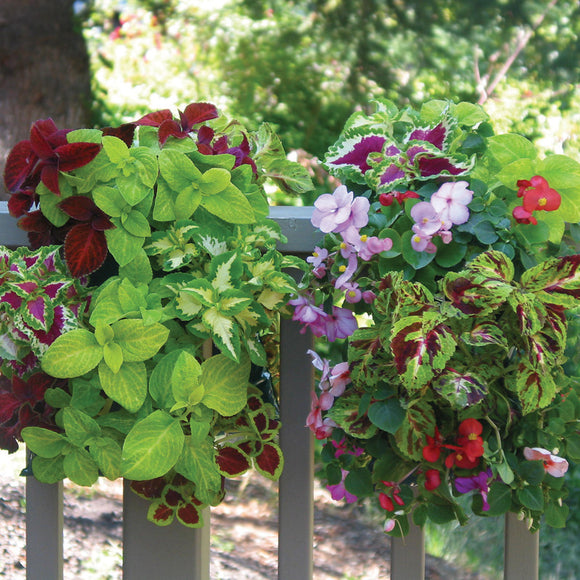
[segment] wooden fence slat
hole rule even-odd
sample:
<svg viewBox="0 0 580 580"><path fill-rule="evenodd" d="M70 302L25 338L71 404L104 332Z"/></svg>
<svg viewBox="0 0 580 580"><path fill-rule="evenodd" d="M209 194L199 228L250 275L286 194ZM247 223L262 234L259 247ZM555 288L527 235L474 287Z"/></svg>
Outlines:
<svg viewBox="0 0 580 580"><path fill-rule="evenodd" d="M310 580L313 575L313 438L311 433L305 426L305 419L310 409L310 391L313 379L313 368L307 350L312 347L312 339L310 333L300 335L298 323L282 319L281 326L281 415L282 427L280 435L280 443L285 459L285 465L279 484L279 524L278 579L283 580Z"/></svg>
<svg viewBox="0 0 580 580"><path fill-rule="evenodd" d="M62 481L55 484L47 484L38 482L34 477L30 476L26 478L26 574L27 580L62 580L63 576L63 486Z"/></svg>
<svg viewBox="0 0 580 580"><path fill-rule="evenodd" d="M411 523L409 534L403 538L391 538L391 580L424 580L425 576L425 552L424 531L419 527Z"/></svg>
<svg viewBox="0 0 580 580"><path fill-rule="evenodd" d="M505 536L504 573L504 580L538 580L539 574L539 532L533 534L529 532L526 521L518 520L517 515L513 513L508 513L505 517Z"/></svg>
<svg viewBox="0 0 580 580"><path fill-rule="evenodd" d="M175 521L167 527L160 527L147 520L147 509L150 504L129 489L129 484L124 482L123 518L123 580L157 580L161 579L182 580L209 580L210 556L210 539L209 510L204 511L204 528L190 529Z"/></svg>

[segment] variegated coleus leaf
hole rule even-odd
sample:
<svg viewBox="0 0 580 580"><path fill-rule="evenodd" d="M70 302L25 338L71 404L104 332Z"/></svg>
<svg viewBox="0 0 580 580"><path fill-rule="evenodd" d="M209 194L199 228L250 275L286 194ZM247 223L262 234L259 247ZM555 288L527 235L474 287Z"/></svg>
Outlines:
<svg viewBox="0 0 580 580"><path fill-rule="evenodd" d="M457 273L453 272L448 272L441 282L441 288L453 305L466 315L483 315L492 312L501 306L514 291L516 287L512 284L514 269L513 264L509 258L501 252L492 250L481 254L469 263L463 271Z"/></svg>
<svg viewBox="0 0 580 580"><path fill-rule="evenodd" d="M238 252L231 251L212 258L209 269L208 279L213 287L220 293L226 290L240 287L243 270L242 260Z"/></svg>
<svg viewBox="0 0 580 580"><path fill-rule="evenodd" d="M509 344L505 336L504 330L495 322L490 321L488 322L482 322L477 324L470 330L461 334L461 340L467 344L474 347L483 346L496 345L507 351L509 347Z"/></svg>
<svg viewBox="0 0 580 580"><path fill-rule="evenodd" d="M195 223L187 220L183 220L177 222L166 230L153 232L151 236L151 241L144 248L145 252L151 256L158 255L161 257L163 270L168 271L176 270L189 263L199 255L199 250L196 245L192 241L194 234L198 228Z"/></svg>
<svg viewBox="0 0 580 580"><path fill-rule="evenodd" d="M577 305L580 298L580 254L557 258L551 258L532 268L523 273L520 282L523 289L529 292L534 292L542 302L570 308Z"/></svg>
<svg viewBox="0 0 580 580"><path fill-rule="evenodd" d="M452 408L457 409L461 409L478 403L484 399L487 393L487 389L486 382L475 374L467 372L459 372L447 367L436 379L433 383L433 389L448 401Z"/></svg>
<svg viewBox="0 0 580 580"><path fill-rule="evenodd" d="M453 355L457 345L457 340L450 328L442 320L429 316L408 316L397 321L393 326L391 333L390 347L394 357L395 364L401 380L406 388L411 393L416 392L429 383L437 370L442 370Z"/></svg>
<svg viewBox="0 0 580 580"><path fill-rule="evenodd" d="M219 448L216 456L216 460L220 473L227 477L238 477L250 469L251 463L250 459L246 452L236 445L225 445Z"/></svg>
<svg viewBox="0 0 580 580"><path fill-rule="evenodd" d="M371 168L369 157L380 160L383 156L386 143L392 144L390 138L383 132L370 133L366 130L361 130L355 127L344 132L339 139L329 150L323 162L331 174L340 176L344 180L362 184L366 182L365 175Z"/></svg>
<svg viewBox="0 0 580 580"><path fill-rule="evenodd" d="M254 464L257 471L267 478L275 481L278 480L282 472L284 464L284 459L280 447L272 442L266 442L261 445L261 452L253 458Z"/></svg>
<svg viewBox="0 0 580 580"><path fill-rule="evenodd" d="M328 412L328 416L342 429L348 434L356 438L364 439L368 439L377 433L377 427L370 421L366 413L361 415L359 409L360 396L356 393L350 393L346 392L342 396L336 399L334 404Z"/></svg>
<svg viewBox="0 0 580 580"><path fill-rule="evenodd" d="M523 414L527 414L546 407L550 404L556 394L557 387L549 370L549 368L533 365L524 360L518 367L515 384L515 390L521 405Z"/></svg>
<svg viewBox="0 0 580 580"><path fill-rule="evenodd" d="M400 451L406 458L417 461L422 459L422 450L426 443L426 435L434 433L436 425L436 420L434 412L429 403L422 399L412 400L406 411L406 417L401 426L395 434L395 440Z"/></svg>

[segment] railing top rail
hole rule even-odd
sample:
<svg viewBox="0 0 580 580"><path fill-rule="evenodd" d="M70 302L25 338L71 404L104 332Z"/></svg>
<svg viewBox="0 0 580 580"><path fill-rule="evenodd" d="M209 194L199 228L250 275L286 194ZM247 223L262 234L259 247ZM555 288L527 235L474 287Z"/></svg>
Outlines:
<svg viewBox="0 0 580 580"><path fill-rule="evenodd" d="M280 245L280 251L298 253L311 253L314 247L321 239L320 234L311 226L310 219L313 207L273 206L270 209L270 217L280 224L283 233L288 239L288 243ZM0 244L7 246L18 246L27 244L27 236L25 232L18 228L16 219L9 215L6 201L0 201Z"/></svg>

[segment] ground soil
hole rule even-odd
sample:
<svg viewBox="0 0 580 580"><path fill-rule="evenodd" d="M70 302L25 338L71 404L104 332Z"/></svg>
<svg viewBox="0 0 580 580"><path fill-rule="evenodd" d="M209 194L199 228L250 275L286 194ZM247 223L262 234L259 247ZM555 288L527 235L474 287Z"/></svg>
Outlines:
<svg viewBox="0 0 580 580"><path fill-rule="evenodd" d="M266 480L254 479L231 486L225 502L212 510L211 535L212 539L211 580L273 580L277 579L276 486ZM105 482L89 493L72 485L65 485L64 513L65 527L64 533L65 580L120 580L122 555L122 487L120 482ZM390 576L390 551L388 539L381 533L379 524L371 521L354 506L340 507L333 503L324 489L317 489L315 495L314 580L388 580ZM19 468L13 457L1 453L0 461L0 577L16 580L25 579L26 561L24 511L25 507L23 479L17 476ZM457 568L441 559L428 556L426 578L432 580L488 580L483 576Z"/></svg>

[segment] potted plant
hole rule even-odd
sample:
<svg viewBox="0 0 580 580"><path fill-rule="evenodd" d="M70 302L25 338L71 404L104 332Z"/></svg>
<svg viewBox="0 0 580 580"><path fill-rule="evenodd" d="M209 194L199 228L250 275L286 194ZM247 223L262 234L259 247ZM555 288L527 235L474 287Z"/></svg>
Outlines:
<svg viewBox="0 0 580 580"><path fill-rule="evenodd" d="M101 474L109 479L128 478L133 490L151 501L148 518L163 526L175 519L188 526L201 526L203 507L218 504L224 497L224 477L237 477L252 467L273 480L279 477L284 462L277 441L279 425L274 391L266 369L276 359L276 333L280 311L297 286L283 269L293 262L275 248L284 239L277 224L269 219L264 183L271 179L288 190L309 190L311 181L301 165L287 161L280 141L267 124L251 134L235 121L229 121L210 103L192 103L175 118L169 110L157 111L118 128L59 130L50 119L35 122L28 140L17 143L8 156L4 179L10 195L9 209L29 235L31 248L0 249L0 385L0 429L2 447L14 452L21 438L32 453L31 472L41 482L55 482L65 478L90 487Z"/></svg>
<svg viewBox="0 0 580 580"><path fill-rule="evenodd" d="M580 164L565 155L539 156L531 142L516 134L495 135L485 110L471 103L427 102L419 110L399 109L390 101L377 101L374 113L355 112L324 160L328 171L343 182L334 192L317 198L311 221L325 236L310 258L299 294L292 301L294 316L319 337L316 351L310 351L319 377L306 423L323 443L324 475L334 498L350 502L371 497L385 512L385 531L392 535L406 535L411 517L414 524L466 522L466 499L471 498L471 511L478 516L499 515L511 511L529 520L531 531L537 530L543 515L548 525L563 527L568 513L564 476L570 460L580 459L578 378L572 338L577 338L577 311L580 295L580 255L576 254L580 230Z"/></svg>

